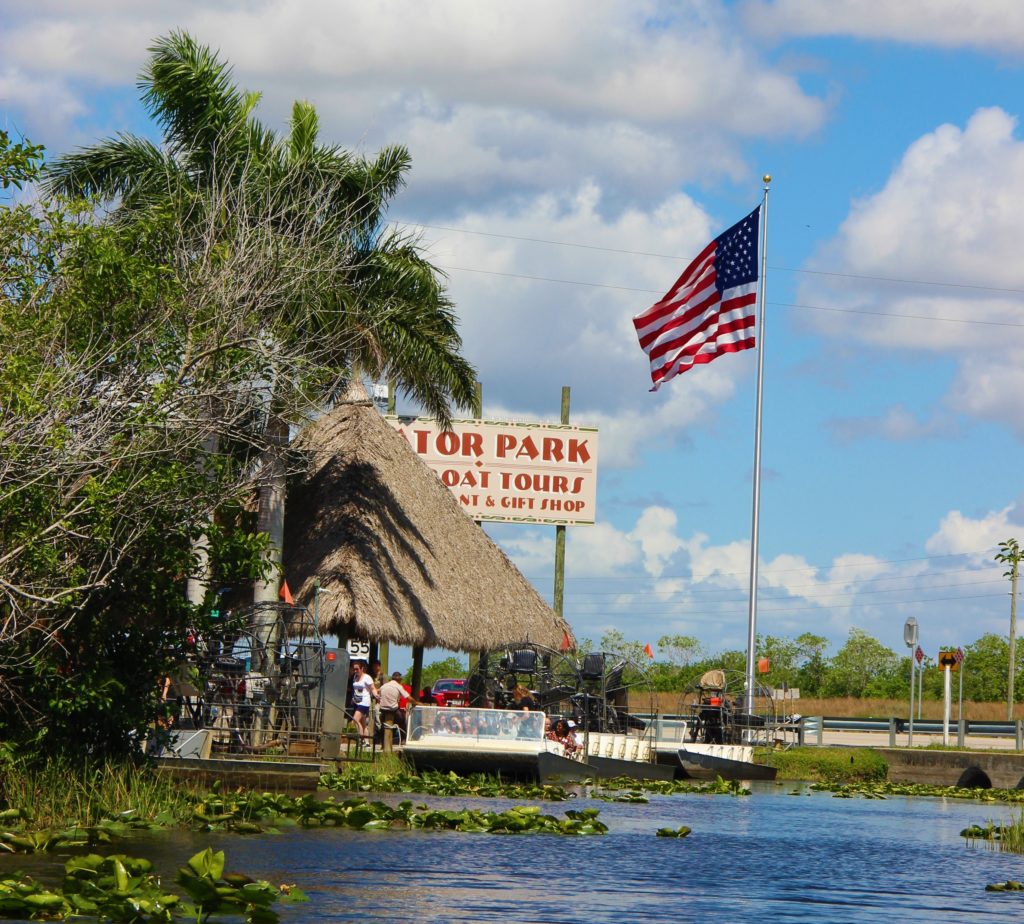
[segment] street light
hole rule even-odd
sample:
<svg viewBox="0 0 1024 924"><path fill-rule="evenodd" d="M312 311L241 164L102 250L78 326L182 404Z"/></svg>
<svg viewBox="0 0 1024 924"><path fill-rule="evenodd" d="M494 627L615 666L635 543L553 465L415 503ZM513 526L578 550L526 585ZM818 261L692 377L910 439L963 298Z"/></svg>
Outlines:
<svg viewBox="0 0 1024 924"><path fill-rule="evenodd" d="M908 740L908 746L912 746L913 740L914 705L914 691L915 685L914 680L916 647L918 642L918 632L919 628L917 619L911 615L906 621L904 627L904 640L911 652L910 706Z"/></svg>

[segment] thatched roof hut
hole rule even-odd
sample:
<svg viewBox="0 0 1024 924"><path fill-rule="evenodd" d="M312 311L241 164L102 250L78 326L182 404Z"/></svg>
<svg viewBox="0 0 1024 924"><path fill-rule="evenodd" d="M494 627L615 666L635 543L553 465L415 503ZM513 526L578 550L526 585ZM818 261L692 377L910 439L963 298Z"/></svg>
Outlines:
<svg viewBox="0 0 1024 924"><path fill-rule="evenodd" d="M297 601L312 608L317 579L321 588L318 603L321 631L407 645L473 652L525 640L558 648L570 630L492 540L462 510L451 492L375 409L360 385L329 413L303 431L300 442L312 457L309 476L289 491L285 529L284 573Z"/></svg>

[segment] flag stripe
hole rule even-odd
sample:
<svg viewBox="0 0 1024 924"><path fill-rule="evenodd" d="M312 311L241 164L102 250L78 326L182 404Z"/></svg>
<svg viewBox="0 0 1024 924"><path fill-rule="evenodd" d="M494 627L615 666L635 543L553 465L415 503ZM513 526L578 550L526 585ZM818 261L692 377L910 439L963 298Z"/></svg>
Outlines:
<svg viewBox="0 0 1024 924"><path fill-rule="evenodd" d="M730 343L753 338L754 317L748 313L743 315L716 319L715 329L692 339L680 338L651 362L653 375L662 368L675 362L680 355L696 355L697 353L713 351L719 344Z"/></svg>
<svg viewBox="0 0 1024 924"><path fill-rule="evenodd" d="M649 358L653 390L676 375L696 365L707 363L720 355L752 348L757 344L754 334L757 283L758 231L760 206L741 221L710 242L686 268L665 296L633 319L640 345Z"/></svg>
<svg viewBox="0 0 1024 924"><path fill-rule="evenodd" d="M651 343L646 351L653 362L675 344L688 341L697 335L706 333L712 325L727 323L731 320L749 317L753 322L753 317L746 309L756 302L756 293L750 293L737 298L705 305L695 316L690 311L682 318L666 324ZM709 308L716 309L709 312Z"/></svg>

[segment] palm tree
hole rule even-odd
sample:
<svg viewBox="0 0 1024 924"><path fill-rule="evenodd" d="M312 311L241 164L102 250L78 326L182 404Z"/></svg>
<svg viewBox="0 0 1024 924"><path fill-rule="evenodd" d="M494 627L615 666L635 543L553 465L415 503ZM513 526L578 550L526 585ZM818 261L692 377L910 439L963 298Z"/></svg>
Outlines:
<svg viewBox="0 0 1024 924"><path fill-rule="evenodd" d="M336 393L341 377L361 374L392 379L431 414L447 423L451 406L471 407L475 394L475 370L461 355L455 315L438 270L424 258L413 238L385 227L383 217L388 203L404 184L411 160L404 146L389 146L370 159L318 142L319 122L312 104L296 101L287 135L281 138L252 115L260 96L239 90L225 61L182 31L158 39L139 81L143 102L163 133L162 146L126 133L56 159L47 167L45 183L50 192L92 197L110 208L111 221L128 220L140 212L170 208L204 240L185 249L191 254L204 254L211 264L239 257L240 213L257 214L262 252L273 252L274 273L287 263L289 286L262 277L234 298L244 304L244 330L231 344L248 343L270 385L264 433L271 470L289 418L298 414L282 397L291 389L322 406ZM266 480L261 509L267 515L280 503L284 481L279 472ZM191 328L183 337L182 353L189 361L198 351ZM270 536L279 556L281 535ZM203 581L193 595L206 591Z"/></svg>

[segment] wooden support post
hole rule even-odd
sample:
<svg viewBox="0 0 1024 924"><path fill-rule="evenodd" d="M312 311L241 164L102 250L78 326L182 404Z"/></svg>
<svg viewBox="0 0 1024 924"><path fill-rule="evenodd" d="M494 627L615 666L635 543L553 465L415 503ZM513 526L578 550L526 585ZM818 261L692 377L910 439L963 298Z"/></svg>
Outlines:
<svg viewBox="0 0 1024 924"><path fill-rule="evenodd" d="M413 661L412 668L412 674L410 683L413 689L413 695L417 697L419 696L422 679L423 658L424 650L422 646L414 646L412 650Z"/></svg>
<svg viewBox="0 0 1024 924"><path fill-rule="evenodd" d="M565 559L566 529L565 525L556 525L554 581L553 596L553 608L559 617L563 618L564 604L564 581ZM570 421L570 386L563 386L561 401L561 423L567 425Z"/></svg>

